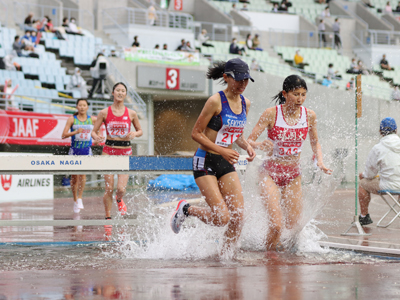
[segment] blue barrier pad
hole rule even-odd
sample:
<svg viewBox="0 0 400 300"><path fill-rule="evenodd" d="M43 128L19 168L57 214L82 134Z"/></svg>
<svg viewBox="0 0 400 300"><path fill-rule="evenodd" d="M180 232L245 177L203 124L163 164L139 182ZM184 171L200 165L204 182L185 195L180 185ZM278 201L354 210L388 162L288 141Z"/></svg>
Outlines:
<svg viewBox="0 0 400 300"><path fill-rule="evenodd" d="M199 189L194 179L194 175L171 174L163 174L153 180L150 180L147 187L148 190L182 190L189 191L187 190L193 191Z"/></svg>
<svg viewBox="0 0 400 300"><path fill-rule="evenodd" d="M386 194L387 192L393 195L400 195L400 191L396 190L380 190L379 189L378 194Z"/></svg>
<svg viewBox="0 0 400 300"><path fill-rule="evenodd" d="M192 163L193 157L182 157L160 156L130 156L129 159L129 170L132 171L192 171Z"/></svg>

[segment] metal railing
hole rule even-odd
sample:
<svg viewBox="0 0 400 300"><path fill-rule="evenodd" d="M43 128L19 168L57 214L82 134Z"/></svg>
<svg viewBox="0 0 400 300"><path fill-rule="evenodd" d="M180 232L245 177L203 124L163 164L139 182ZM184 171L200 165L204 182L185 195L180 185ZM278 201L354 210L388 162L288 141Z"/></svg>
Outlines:
<svg viewBox="0 0 400 300"><path fill-rule="evenodd" d="M305 31L295 31L275 29L270 29L268 36L269 44L275 46L284 46L301 47L314 48L331 47L332 49L335 47L334 40L334 32ZM323 37L325 37L325 42L323 41Z"/></svg>
<svg viewBox="0 0 400 300"><path fill-rule="evenodd" d="M103 19L103 28L110 28L117 27L120 29L132 24L135 25L140 25L151 26L155 29L159 27L179 29L192 31L194 26L193 21L193 17L189 14L155 10L156 11L150 12L155 14L155 21L153 26L152 23L152 17L149 17L149 9L139 9L123 7L118 8L113 8L102 11Z"/></svg>
<svg viewBox="0 0 400 300"><path fill-rule="evenodd" d="M65 8L60 4L59 6L45 5L24 2L14 1L13 4L13 18L15 23L22 25L24 24L24 20L30 12L34 12L34 20L39 19L40 20L47 16L51 19L54 26L56 27L62 25L62 20L65 16L69 19L73 16L77 21L77 26L90 31L94 31L94 15L90 11L86 10L70 8Z"/></svg>
<svg viewBox="0 0 400 300"><path fill-rule="evenodd" d="M370 30L366 31L358 31L354 33L353 38L353 39L357 39L356 44L365 46L374 45L394 45L399 46L400 44L400 32L398 31L393 31L373 30Z"/></svg>
<svg viewBox="0 0 400 300"><path fill-rule="evenodd" d="M5 99L10 94L0 93L0 109L9 109L12 107L18 108L19 110L26 111L31 111L44 113L70 114L76 111L76 103L77 99L73 98L53 97L40 96L36 96L25 94L19 94L17 93L12 95L13 100ZM88 100L89 104L88 114L97 114L101 110L111 105L113 103L110 101ZM124 105L129 108L134 109L134 103L127 103Z"/></svg>
<svg viewBox="0 0 400 300"><path fill-rule="evenodd" d="M141 118L146 118L147 107L145 102L143 100L135 90L130 84L128 80L120 73L115 65L109 60L108 59L109 65L109 75L112 76L115 82L124 82L127 87L127 97L131 99L133 103L133 108L138 114Z"/></svg>

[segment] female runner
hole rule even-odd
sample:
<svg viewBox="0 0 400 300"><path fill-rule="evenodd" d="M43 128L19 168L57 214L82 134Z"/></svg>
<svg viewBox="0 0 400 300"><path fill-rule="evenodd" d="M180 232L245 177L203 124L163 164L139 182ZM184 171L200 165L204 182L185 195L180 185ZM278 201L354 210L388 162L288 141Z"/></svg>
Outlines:
<svg viewBox="0 0 400 300"><path fill-rule="evenodd" d="M231 148L234 142L247 152L249 156L248 160L253 161L256 152L242 136L243 129L246 123L246 118L250 105L250 101L242 96L249 79L254 81L250 75L248 65L239 58L217 63L208 70L207 77L214 80L221 79L227 85L226 89L210 97L207 101L192 131L192 138L200 144L193 158L193 170L196 183L210 208L203 208L191 206L184 200L180 201L171 219L171 227L175 233L179 233L181 225L187 216L195 216L205 223L217 226L224 226L228 224L223 248L223 252L235 245L241 233L244 207L242 190L238 176L233 165L238 161L239 153Z"/></svg>
<svg viewBox="0 0 400 300"><path fill-rule="evenodd" d="M269 108L264 111L248 139L249 143L256 149L264 150L268 155L260 170L260 179L261 195L264 201L271 224L270 231L266 241L267 250L275 250L279 242L284 221L286 228L292 228L299 220L302 210L302 196L300 160L301 147L309 131L311 146L318 166L323 172L330 174L331 170L325 167L323 163L321 147L318 140L316 116L315 112L302 106L306 98L307 88L306 81L297 75L290 75L283 81L283 90L273 98L280 104L275 107ZM262 142L255 142L266 128L268 132L268 138Z"/></svg>
<svg viewBox="0 0 400 300"><path fill-rule="evenodd" d="M97 117L87 115L87 113L89 106L87 99L78 99L76 106L78 111L68 119L62 135L62 139L71 137L71 147L69 151L69 155L92 155L92 148L91 150L92 140L91 133L93 129L93 123L96 121ZM84 209L82 197L86 181L86 175L71 175L71 182L70 182L73 195L74 203L73 209L74 213L79 213L81 209Z"/></svg>
<svg viewBox="0 0 400 300"><path fill-rule="evenodd" d="M114 85L112 93L114 102L111 106L100 111L96 121L92 133L93 140L99 143L103 141L104 137L98 135L97 132L100 128L104 121L107 136L103 150L102 155L132 155L131 142L135 137L139 137L143 134L139 120L136 112L125 107L124 103L127 93L127 88L124 83L119 82ZM103 199L105 209L106 219L111 219L112 200L114 183L114 174L104 175L105 181L105 193ZM129 176L128 174L118 174L118 179L116 197L118 208L121 215L125 215L127 208L122 198L125 194ZM131 131L131 124L132 124L136 131Z"/></svg>

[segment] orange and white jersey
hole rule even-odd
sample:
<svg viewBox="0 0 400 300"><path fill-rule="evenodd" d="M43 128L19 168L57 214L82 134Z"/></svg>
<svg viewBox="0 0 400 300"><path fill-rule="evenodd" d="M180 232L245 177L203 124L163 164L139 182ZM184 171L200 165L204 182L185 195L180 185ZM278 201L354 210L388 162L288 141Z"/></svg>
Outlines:
<svg viewBox="0 0 400 300"><path fill-rule="evenodd" d="M275 123L273 128L268 130L268 139L273 142L273 156L278 157L297 156L301 152L301 148L305 139L306 139L308 131L308 125L307 112L306 108L302 106L301 109L299 121L294 125L288 125L285 120L282 110L282 105L278 105L276 108L276 114Z"/></svg>

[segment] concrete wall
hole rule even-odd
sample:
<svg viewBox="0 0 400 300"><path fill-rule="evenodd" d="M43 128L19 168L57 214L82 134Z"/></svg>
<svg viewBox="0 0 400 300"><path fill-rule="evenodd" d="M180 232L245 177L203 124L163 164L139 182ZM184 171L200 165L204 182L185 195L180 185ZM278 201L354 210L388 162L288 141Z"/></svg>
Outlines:
<svg viewBox="0 0 400 300"><path fill-rule="evenodd" d="M271 29L287 30L289 31L298 32L300 29L300 25L299 16L297 15L270 13L257 12L243 11L242 14L246 16L257 29L261 31L267 31Z"/></svg>
<svg viewBox="0 0 400 300"><path fill-rule="evenodd" d="M368 49L362 48L355 48L354 51L364 62L367 67L370 68L375 64L379 64L383 54L386 54L386 58L391 66L396 66L400 65L400 58L398 54L398 46L380 45L374 45L366 47Z"/></svg>
<svg viewBox="0 0 400 300"><path fill-rule="evenodd" d="M393 27L380 19L374 14L369 11L365 6L359 3L358 2L355 8L355 13L368 24L370 30L391 30L394 28Z"/></svg>
<svg viewBox="0 0 400 300"><path fill-rule="evenodd" d="M232 10L230 13L231 16L234 21L235 25L240 26L252 26L253 24L250 17L244 12L239 11L235 10Z"/></svg>
<svg viewBox="0 0 400 300"><path fill-rule="evenodd" d="M233 20L227 15L223 12L217 9L211 4L206 0L196 0L194 4L194 11L193 15L195 20L205 22L220 23L233 25Z"/></svg>
<svg viewBox="0 0 400 300"><path fill-rule="evenodd" d="M400 23L393 15L389 14L385 14L380 17L390 23L395 31L400 31Z"/></svg>

